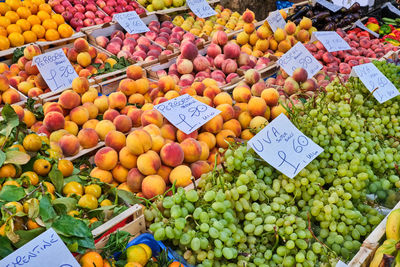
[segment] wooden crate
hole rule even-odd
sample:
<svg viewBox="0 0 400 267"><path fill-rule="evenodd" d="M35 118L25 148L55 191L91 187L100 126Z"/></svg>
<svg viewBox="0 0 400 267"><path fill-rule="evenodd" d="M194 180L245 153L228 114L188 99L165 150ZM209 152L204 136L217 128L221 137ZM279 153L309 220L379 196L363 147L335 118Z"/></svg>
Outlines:
<svg viewBox="0 0 400 267"><path fill-rule="evenodd" d="M382 243L384 239L385 235L387 218L390 212L380 223L370 234L364 241L359 251L348 264L349 267L368 267L373 258L376 250ZM400 209L400 203L399 201L392 210Z"/></svg>

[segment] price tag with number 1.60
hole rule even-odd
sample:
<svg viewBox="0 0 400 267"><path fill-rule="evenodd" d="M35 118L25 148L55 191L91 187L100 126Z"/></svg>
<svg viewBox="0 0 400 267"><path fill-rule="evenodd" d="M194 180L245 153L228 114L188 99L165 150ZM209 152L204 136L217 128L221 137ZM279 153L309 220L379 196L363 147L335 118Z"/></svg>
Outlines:
<svg viewBox="0 0 400 267"><path fill-rule="evenodd" d="M150 30L149 29L144 22L143 22L135 11L131 11L129 12L119 13L114 15L113 18L115 20L130 34L135 34L140 33L147 32Z"/></svg>
<svg viewBox="0 0 400 267"><path fill-rule="evenodd" d="M207 2L206 0L186 0L187 4L191 10L192 10L195 15L201 18L205 18L216 15L217 13Z"/></svg>

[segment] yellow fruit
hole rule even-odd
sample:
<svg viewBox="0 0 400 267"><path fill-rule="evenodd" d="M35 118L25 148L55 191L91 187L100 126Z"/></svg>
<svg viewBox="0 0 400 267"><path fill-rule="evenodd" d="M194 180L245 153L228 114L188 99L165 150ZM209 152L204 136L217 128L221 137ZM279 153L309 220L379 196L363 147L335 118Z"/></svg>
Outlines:
<svg viewBox="0 0 400 267"><path fill-rule="evenodd" d="M23 1L22 6L23 4L23 6L28 8L32 14L36 14L38 10L38 6L30 1Z"/></svg>
<svg viewBox="0 0 400 267"><path fill-rule="evenodd" d="M145 249L146 253L148 257L148 261L152 256L152 252L151 248L147 245L143 243L137 245L141 247L144 249Z"/></svg>
<svg viewBox="0 0 400 267"><path fill-rule="evenodd" d="M141 264L141 265L145 266L148 260L148 256L145 249L142 247L137 245L129 247L126 251L127 257L127 261L130 262L136 262Z"/></svg>
<svg viewBox="0 0 400 267"><path fill-rule="evenodd" d="M396 250L396 244L398 241L391 239L386 239L381 246L377 249L371 262L369 265L369 267L376 267L381 266L380 264L382 260L384 254L388 254L389 255L395 252Z"/></svg>
<svg viewBox="0 0 400 267"><path fill-rule="evenodd" d="M60 170L64 177L66 177L71 176L73 172L73 167L74 169L72 162L68 160L63 159L58 162L58 169Z"/></svg>
<svg viewBox="0 0 400 267"><path fill-rule="evenodd" d="M79 199L78 204L80 207L92 210L92 209L96 209L98 206L98 202L96 197L91 194L85 194Z"/></svg>
<svg viewBox="0 0 400 267"><path fill-rule="evenodd" d="M51 18L49 14L49 13L46 12L42 10L40 10L37 14L38 18L43 22L45 19L49 19Z"/></svg>
<svg viewBox="0 0 400 267"><path fill-rule="evenodd" d="M31 26L29 22L25 19L20 19L16 22L16 26L17 25L21 28L23 32L26 31L30 30L31 28Z"/></svg>
<svg viewBox="0 0 400 267"><path fill-rule="evenodd" d="M31 30L36 34L37 38L43 38L45 35L46 30L45 29L42 25L33 25Z"/></svg>
<svg viewBox="0 0 400 267"><path fill-rule="evenodd" d="M37 37L35 33L32 31L26 31L22 34L23 36L26 44L27 43L32 43L37 41Z"/></svg>
<svg viewBox="0 0 400 267"><path fill-rule="evenodd" d="M67 196L72 195L70 194L75 194L81 196L83 195L83 186L79 183L75 181L72 181L68 183L63 187L63 194Z"/></svg>
<svg viewBox="0 0 400 267"><path fill-rule="evenodd" d="M10 21L12 23L16 23L16 22L19 18L18 14L14 11L8 11L7 13L6 11L5 17L7 17Z"/></svg>
<svg viewBox="0 0 400 267"><path fill-rule="evenodd" d="M387 219L386 226L386 238L388 239L392 239L399 240L400 238L400 209L396 209L390 213Z"/></svg>
<svg viewBox="0 0 400 267"><path fill-rule="evenodd" d="M104 262L105 262L100 254L96 252L92 251L90 252L88 252L83 255L80 260L80 263L82 267L104 267Z"/></svg>
<svg viewBox="0 0 400 267"><path fill-rule="evenodd" d="M21 186L17 181L11 180L9 180L5 182L4 181L3 186L9 185L13 185L18 187L22 187Z"/></svg>
<svg viewBox="0 0 400 267"><path fill-rule="evenodd" d="M73 30L71 26L67 24L64 23L64 24L59 25L58 27L58 31L61 37L63 38L67 38L73 35Z"/></svg>
<svg viewBox="0 0 400 267"><path fill-rule="evenodd" d="M54 29L50 29L46 31L45 35L45 39L48 41L54 41L60 39L60 36L57 30Z"/></svg>
<svg viewBox="0 0 400 267"><path fill-rule="evenodd" d="M25 150L34 152L39 151L42 145L42 141L38 135L36 134L28 134L24 139L23 141L23 145L25 149Z"/></svg>
<svg viewBox="0 0 400 267"><path fill-rule="evenodd" d="M38 159L34 162L33 167L33 169L37 174L41 176L45 176L49 173L51 169L51 165L50 162L44 159Z"/></svg>
<svg viewBox="0 0 400 267"><path fill-rule="evenodd" d="M100 204L101 207L106 206L110 206L114 204L108 199L104 199L106 200L103 200Z"/></svg>
<svg viewBox="0 0 400 267"><path fill-rule="evenodd" d="M43 186L48 190L46 191L52 194L55 192L55 188L54 185L49 182L44 182L43 184L45 185Z"/></svg>
<svg viewBox="0 0 400 267"><path fill-rule="evenodd" d="M34 25L39 25L41 24L41 20L36 15L32 15L27 18L27 19L29 23L33 26Z"/></svg>
<svg viewBox="0 0 400 267"><path fill-rule="evenodd" d="M69 216L75 217L79 215L79 212L76 210L72 210L67 213Z"/></svg>
<svg viewBox="0 0 400 267"><path fill-rule="evenodd" d="M22 7L24 6L20 7L16 10L18 11L16 11L20 18L26 19L31 15L31 11L26 7Z"/></svg>
<svg viewBox="0 0 400 267"><path fill-rule="evenodd" d="M3 2L1 2L0 5L0 13L1 15L5 15L6 12L11 10L10 6Z"/></svg>
<svg viewBox="0 0 400 267"><path fill-rule="evenodd" d="M32 0L33 3L38 6L41 4L45 3L45 0Z"/></svg>
<svg viewBox="0 0 400 267"><path fill-rule="evenodd" d="M22 6L22 2L19 0L7 0L6 3L7 4L11 7L11 9L15 11L16 10L21 6Z"/></svg>
<svg viewBox="0 0 400 267"><path fill-rule="evenodd" d="M31 219L28 219L27 224L27 228L30 230L38 228L40 228L40 225L36 223L36 222Z"/></svg>
<svg viewBox="0 0 400 267"><path fill-rule="evenodd" d="M39 9L40 11L44 11L48 13L49 14L53 13L52 12L52 9L50 5L45 3L43 3L39 5Z"/></svg>
<svg viewBox="0 0 400 267"><path fill-rule="evenodd" d="M21 33L16 32L12 32L8 37L8 38L10 42L11 46L16 47L21 46L25 43L24 38Z"/></svg>
<svg viewBox="0 0 400 267"><path fill-rule="evenodd" d="M25 177L29 178L31 186L32 185L37 185L39 181L39 177L38 176L35 172L29 171L22 173L21 176L21 177Z"/></svg>
<svg viewBox="0 0 400 267"><path fill-rule="evenodd" d="M54 20L50 19L46 19L42 22L42 26L47 30L52 29L57 29L57 24Z"/></svg>
<svg viewBox="0 0 400 267"><path fill-rule="evenodd" d="M8 36L8 32L7 31L4 27L0 26L0 36L8 37L6 36Z"/></svg>
<svg viewBox="0 0 400 267"><path fill-rule="evenodd" d="M2 16L0 18L0 26L5 27L3 28L7 28L7 26L11 24L11 21L8 17Z"/></svg>
<svg viewBox="0 0 400 267"><path fill-rule="evenodd" d="M4 205L4 207L8 209L10 211L12 211L13 207L15 208L15 213L22 212L23 212L23 207L21 203L13 201L14 202L9 202Z"/></svg>
<svg viewBox="0 0 400 267"><path fill-rule="evenodd" d="M0 36L0 50L5 50L9 48L10 47L10 43L8 38L4 36Z"/></svg>
<svg viewBox="0 0 400 267"><path fill-rule="evenodd" d="M52 14L51 16L52 20L53 20L58 24L56 25L60 25L64 23L65 23L65 21L62 15L58 14Z"/></svg>
<svg viewBox="0 0 400 267"><path fill-rule="evenodd" d="M9 24L11 25L7 26L7 30L8 34L15 33L15 32L18 33L22 33L22 30L20 26L16 24Z"/></svg>
<svg viewBox="0 0 400 267"><path fill-rule="evenodd" d="M0 178L5 178L10 177L12 178L16 176L16 171L15 167L11 164L4 164L0 169Z"/></svg>
<svg viewBox="0 0 400 267"><path fill-rule="evenodd" d="M96 184L92 184L85 187L85 194L90 194L97 198L99 198L101 195L101 191L102 191L100 186Z"/></svg>

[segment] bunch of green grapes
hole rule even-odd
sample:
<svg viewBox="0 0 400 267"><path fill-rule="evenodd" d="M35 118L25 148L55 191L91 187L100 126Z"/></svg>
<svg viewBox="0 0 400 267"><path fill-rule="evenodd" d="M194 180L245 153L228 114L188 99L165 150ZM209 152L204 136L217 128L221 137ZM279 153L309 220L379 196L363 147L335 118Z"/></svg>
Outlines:
<svg viewBox="0 0 400 267"><path fill-rule="evenodd" d="M373 61L373 63L399 90L400 86L400 81L399 77L400 73L400 65L397 65L393 63L389 63L385 61Z"/></svg>

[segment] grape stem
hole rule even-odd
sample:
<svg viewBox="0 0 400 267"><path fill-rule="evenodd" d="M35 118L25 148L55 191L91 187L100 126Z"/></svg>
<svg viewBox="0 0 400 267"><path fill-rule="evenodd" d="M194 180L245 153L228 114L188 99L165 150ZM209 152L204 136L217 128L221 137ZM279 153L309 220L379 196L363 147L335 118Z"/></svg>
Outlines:
<svg viewBox="0 0 400 267"><path fill-rule="evenodd" d="M278 234L276 226L274 226L274 234L276 239L274 245L272 249L272 252L274 252L278 246L279 242L279 234Z"/></svg>
<svg viewBox="0 0 400 267"><path fill-rule="evenodd" d="M310 213L307 213L308 225L308 229L314 238L316 240L322 245L326 248L332 252L337 256L335 252L329 248L326 244L319 240L315 235L312 229L311 230L311 226Z"/></svg>

